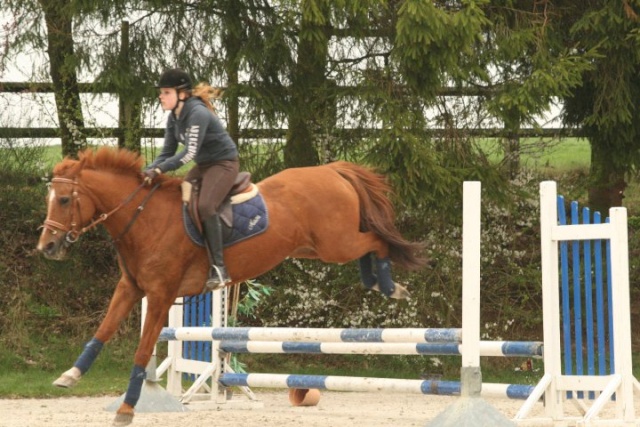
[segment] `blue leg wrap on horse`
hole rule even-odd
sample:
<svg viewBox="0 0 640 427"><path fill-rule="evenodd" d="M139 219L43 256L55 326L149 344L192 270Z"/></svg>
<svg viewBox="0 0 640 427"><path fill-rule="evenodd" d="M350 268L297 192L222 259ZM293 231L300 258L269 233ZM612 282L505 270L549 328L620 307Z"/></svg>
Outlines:
<svg viewBox="0 0 640 427"><path fill-rule="evenodd" d="M84 374L88 371L102 349L103 343L99 340L94 337L86 344L83 351L76 361L74 365L76 367Z"/></svg>
<svg viewBox="0 0 640 427"><path fill-rule="evenodd" d="M373 273L373 261L370 253L368 253L359 259L360 275L361 280L364 285L367 289L371 289L377 282L377 278Z"/></svg>
<svg viewBox="0 0 640 427"><path fill-rule="evenodd" d="M394 293L395 289L395 285L392 279L391 274L391 263L389 257L386 258L376 259L376 270L378 278L378 284L381 292L388 297Z"/></svg>
<svg viewBox="0 0 640 427"><path fill-rule="evenodd" d="M142 386L144 381L146 377L146 373L145 368L135 364L132 370L130 379L127 391L125 395L124 402L134 408L140 397Z"/></svg>

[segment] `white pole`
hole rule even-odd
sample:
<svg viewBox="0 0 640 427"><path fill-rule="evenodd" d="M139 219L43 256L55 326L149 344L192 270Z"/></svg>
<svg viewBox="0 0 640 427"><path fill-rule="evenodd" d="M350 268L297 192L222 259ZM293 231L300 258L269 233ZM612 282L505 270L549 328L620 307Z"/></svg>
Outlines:
<svg viewBox="0 0 640 427"><path fill-rule="evenodd" d="M540 184L540 202L541 256L542 292L544 348L544 368L545 374L550 374L551 380L545 391L545 414L555 420L562 419L564 412L562 395L558 391L558 380L562 374L561 367L561 356L562 352L560 331L561 327L560 309L559 258L558 240L554 238L553 234L558 228L557 187L555 181L545 181Z"/></svg>
<svg viewBox="0 0 640 427"><path fill-rule="evenodd" d="M178 341L173 342L168 342L167 353L167 358L172 362L167 372L167 390L175 396L180 396L182 393L182 375L177 369L178 359L182 359L182 343ZM168 318L168 323L169 327L175 327L182 326L183 320L183 310L184 298L180 297L176 299L175 303L169 311Z"/></svg>
<svg viewBox="0 0 640 427"><path fill-rule="evenodd" d="M610 222L613 228L610 244L611 250L612 300L614 309L613 314L614 333L613 331L615 373L622 376L622 382L619 392L616 396L617 416L628 424L635 420L635 415L633 389L632 350L631 332L628 246L627 209L616 207L609 210Z"/></svg>
<svg viewBox="0 0 640 427"><path fill-rule="evenodd" d="M481 231L481 182L463 182L463 208L462 279L463 294L462 309L462 367L480 367L480 253Z"/></svg>

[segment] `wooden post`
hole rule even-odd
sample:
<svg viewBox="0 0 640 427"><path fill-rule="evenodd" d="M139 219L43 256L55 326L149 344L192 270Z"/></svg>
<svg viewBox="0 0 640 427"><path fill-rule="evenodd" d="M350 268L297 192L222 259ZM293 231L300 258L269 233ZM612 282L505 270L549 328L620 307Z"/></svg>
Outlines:
<svg viewBox="0 0 640 427"><path fill-rule="evenodd" d="M125 148L125 136L127 123L126 122L126 109L125 100L123 94L123 88L118 88L119 102L119 109L118 126L121 132L118 136L118 148ZM119 60L123 64L127 65L126 69L128 69L128 59L129 37L129 21L122 21L121 26L121 36Z"/></svg>
<svg viewBox="0 0 640 427"><path fill-rule="evenodd" d="M127 87L117 87L119 99L119 110L118 125L119 129L118 138L118 147L127 149L139 152L141 147L140 137L141 135L141 121L140 117L141 107L141 102L139 98L132 99L132 94ZM119 58L120 66L124 73L130 75L131 71L129 56L129 46L130 42L129 35L129 21L122 21L121 28L121 42ZM130 79L124 79L125 82Z"/></svg>

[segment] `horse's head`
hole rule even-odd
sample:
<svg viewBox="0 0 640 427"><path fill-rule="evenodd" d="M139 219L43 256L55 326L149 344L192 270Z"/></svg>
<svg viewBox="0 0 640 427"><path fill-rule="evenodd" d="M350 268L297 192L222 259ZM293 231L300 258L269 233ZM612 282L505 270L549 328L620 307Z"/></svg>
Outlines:
<svg viewBox="0 0 640 427"><path fill-rule="evenodd" d="M50 183L46 201L47 205L47 216L42 226L42 232L37 245L37 250L41 251L48 259L61 260L66 256L68 247L77 240L84 231L83 227L91 221L97 211L93 200L82 190L80 174L84 162L66 159L54 168L54 176Z"/></svg>
<svg viewBox="0 0 640 427"><path fill-rule="evenodd" d="M88 149L79 154L79 160L65 159L54 167L47 199L47 215L37 247L47 258L59 260L64 258L69 245L77 240L82 234L105 221L122 208L129 204L144 187L140 172L143 160L138 153L105 147L96 150ZM179 188L179 179L163 178L157 180L162 184L166 183L168 187ZM136 216L132 214L126 221L135 220Z"/></svg>

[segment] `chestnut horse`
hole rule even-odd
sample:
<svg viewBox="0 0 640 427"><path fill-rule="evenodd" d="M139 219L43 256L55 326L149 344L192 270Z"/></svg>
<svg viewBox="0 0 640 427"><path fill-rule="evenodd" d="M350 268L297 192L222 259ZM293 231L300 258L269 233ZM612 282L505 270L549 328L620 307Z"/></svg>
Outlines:
<svg viewBox="0 0 640 427"><path fill-rule="evenodd" d="M69 246L85 232L99 224L103 224L113 239L117 251L121 275L105 316L94 336L86 345L72 368L61 375L53 384L63 387L72 387L89 368L106 342L113 336L122 321L143 296L147 296L148 308L142 335L134 358L134 364L124 401L117 411L115 425L126 425L131 422L145 376L145 369L169 310L177 297L200 294L203 290L209 268L206 250L191 241L183 228L180 179L161 176L154 187L144 185L140 176L142 160L137 154L124 150L103 148L79 153L79 160L66 159L55 166L47 198L47 215L37 247L48 259L63 260ZM390 297L401 298L409 296L405 289L391 281L389 260L404 268L417 269L425 263L416 253L422 245L406 241L394 226L394 212L387 195L389 188L383 177L363 167L345 162L337 162L323 166L287 169L257 184L268 208L270 222L265 232L225 248L224 255L230 277L237 283L256 277L275 267L287 257L314 258L333 263L342 263L359 259L362 279L366 287L378 290Z"/></svg>

